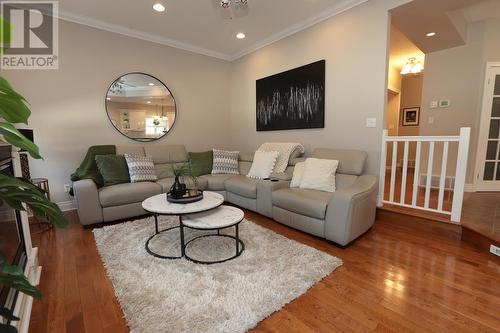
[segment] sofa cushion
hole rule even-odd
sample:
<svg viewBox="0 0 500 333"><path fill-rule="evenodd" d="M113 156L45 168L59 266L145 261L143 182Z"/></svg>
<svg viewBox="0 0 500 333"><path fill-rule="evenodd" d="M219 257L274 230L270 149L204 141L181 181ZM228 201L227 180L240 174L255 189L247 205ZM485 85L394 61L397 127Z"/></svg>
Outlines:
<svg viewBox="0 0 500 333"><path fill-rule="evenodd" d="M257 196L257 181L249 178L245 176L235 176L230 178L225 181L225 185L226 191L248 198L255 199Z"/></svg>
<svg viewBox="0 0 500 333"><path fill-rule="evenodd" d="M228 179L234 177L235 177L235 175L229 174L220 174L216 175L204 175L197 178L199 179L203 179L207 181L207 190L216 191L225 191L225 186L224 182Z"/></svg>
<svg viewBox="0 0 500 333"><path fill-rule="evenodd" d="M127 163L123 155L96 155L95 159L96 161L97 167L103 179L104 186L109 186L124 183L130 182L129 173Z"/></svg>
<svg viewBox="0 0 500 333"><path fill-rule="evenodd" d="M132 154L135 155L141 156L145 156L144 147L139 145L117 145L116 148L116 155Z"/></svg>
<svg viewBox="0 0 500 333"><path fill-rule="evenodd" d="M205 152L190 152L189 155L191 170L192 174L197 177L202 175L211 174L212 169L213 165L213 151L207 151Z"/></svg>
<svg viewBox="0 0 500 333"><path fill-rule="evenodd" d="M99 189L99 198L100 202L103 207L108 207L140 202L151 196L162 193L162 188L159 184L152 182L141 182L137 183L128 183L109 186Z"/></svg>
<svg viewBox="0 0 500 333"><path fill-rule="evenodd" d="M273 205L292 212L319 219L325 219L327 205L333 196L333 193L313 190L307 190L295 188L285 188L274 191L272 194Z"/></svg>
<svg viewBox="0 0 500 333"><path fill-rule="evenodd" d="M169 191L174 182L174 178L164 178L157 181L157 183L162 187L162 191L166 193L167 192ZM207 189L208 182L207 179L202 178L198 177L197 180L197 188L201 190L203 190ZM188 178L185 181L188 188L193 188L194 186L192 179Z"/></svg>
<svg viewBox="0 0 500 333"><path fill-rule="evenodd" d="M318 148L313 151L310 157L321 159L327 159L338 160L339 162L338 168L337 172L343 174L357 175L358 176L362 174L364 169L365 164L367 157L367 153L363 151L356 150L334 149L322 148Z"/></svg>
<svg viewBox="0 0 500 333"><path fill-rule="evenodd" d="M173 163L188 162L188 157L186 149L183 145L146 145L145 150L146 156L150 156L153 158L154 164L162 164Z"/></svg>

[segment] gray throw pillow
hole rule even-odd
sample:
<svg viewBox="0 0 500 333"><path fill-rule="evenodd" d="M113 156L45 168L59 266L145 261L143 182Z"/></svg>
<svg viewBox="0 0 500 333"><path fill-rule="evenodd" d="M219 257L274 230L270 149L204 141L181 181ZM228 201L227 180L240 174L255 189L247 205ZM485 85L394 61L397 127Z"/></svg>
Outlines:
<svg viewBox="0 0 500 333"><path fill-rule="evenodd" d="M239 153L238 151L228 151L213 149L213 161L212 174L234 174L238 175L239 173L238 161Z"/></svg>
<svg viewBox="0 0 500 333"><path fill-rule="evenodd" d="M129 171L130 179L132 183L138 182L151 181L156 181L157 177L155 173L154 165L152 157L147 157L129 154L124 154L127 164Z"/></svg>

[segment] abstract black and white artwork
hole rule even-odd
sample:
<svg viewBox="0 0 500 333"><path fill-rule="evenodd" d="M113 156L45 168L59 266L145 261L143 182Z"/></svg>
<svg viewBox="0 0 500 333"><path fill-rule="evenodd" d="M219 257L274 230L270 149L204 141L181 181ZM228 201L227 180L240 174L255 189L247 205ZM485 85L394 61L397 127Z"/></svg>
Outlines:
<svg viewBox="0 0 500 333"><path fill-rule="evenodd" d="M324 128L325 92L325 59L311 64L310 64L261 79L256 81L256 123L257 131L266 131L295 129Z"/></svg>

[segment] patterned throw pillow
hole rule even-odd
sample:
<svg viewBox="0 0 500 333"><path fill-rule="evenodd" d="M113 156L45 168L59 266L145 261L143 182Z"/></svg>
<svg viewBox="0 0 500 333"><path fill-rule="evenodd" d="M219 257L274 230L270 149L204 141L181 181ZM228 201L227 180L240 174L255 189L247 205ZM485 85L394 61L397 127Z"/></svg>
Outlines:
<svg viewBox="0 0 500 333"><path fill-rule="evenodd" d="M228 151L213 149L213 161L212 174L239 174L238 159L239 155L239 151Z"/></svg>
<svg viewBox="0 0 500 333"><path fill-rule="evenodd" d="M130 179L132 183L138 182L149 181L156 181L157 179L155 172L153 160L151 157L147 157L129 154L124 154L128 167L129 171Z"/></svg>

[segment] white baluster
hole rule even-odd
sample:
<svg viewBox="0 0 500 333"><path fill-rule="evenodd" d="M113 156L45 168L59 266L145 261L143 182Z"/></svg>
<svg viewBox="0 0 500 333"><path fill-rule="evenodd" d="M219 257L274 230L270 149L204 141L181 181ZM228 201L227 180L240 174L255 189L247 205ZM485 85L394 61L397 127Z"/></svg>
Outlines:
<svg viewBox="0 0 500 333"><path fill-rule="evenodd" d="M413 207L417 207L417 201L419 184L419 180L420 174L419 176L420 171L421 149L422 144L421 141L417 141L416 151L415 162L414 177L413 186L412 201L412 205Z"/></svg>
<svg viewBox="0 0 500 333"><path fill-rule="evenodd" d="M392 157L391 171L390 190L390 196L389 200L391 203L394 202L394 192L395 186L396 170L396 166L398 151L397 152L398 147L398 143L395 141L393 142Z"/></svg>
<svg viewBox="0 0 500 333"><path fill-rule="evenodd" d="M409 141L405 141L404 146L404 156L403 160L402 179L401 190L400 199L400 203L403 204L405 203L406 187L407 170L408 166Z"/></svg>
<svg viewBox="0 0 500 333"><path fill-rule="evenodd" d="M444 142L442 158L442 162L440 178L439 190L438 199L438 210L441 211L443 210L443 206L444 192L446 178L447 164L448 156L449 142Z"/></svg>
<svg viewBox="0 0 500 333"><path fill-rule="evenodd" d="M429 146L429 150L427 170L427 175L425 192L424 207L425 208L429 208L430 195L431 191L433 166L433 159L435 142L431 141Z"/></svg>

